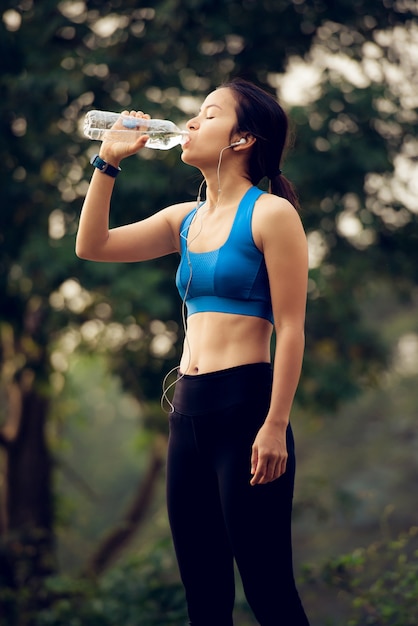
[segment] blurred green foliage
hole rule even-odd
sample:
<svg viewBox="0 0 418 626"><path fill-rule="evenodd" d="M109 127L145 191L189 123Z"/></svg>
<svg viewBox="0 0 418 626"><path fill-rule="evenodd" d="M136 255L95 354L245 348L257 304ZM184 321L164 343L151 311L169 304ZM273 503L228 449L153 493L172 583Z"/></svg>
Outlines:
<svg viewBox="0 0 418 626"><path fill-rule="evenodd" d="M8 611L10 616L10 623L14 623L13 613L17 618L16 624L28 623L38 626L117 626L123 624L127 626L154 626L179 624L186 621L184 594L181 584L176 580L172 581L166 572L173 568L173 555L167 544L155 545L152 552L145 557L129 560L121 566L113 569L98 581L82 578L71 578L64 576L57 576L46 579L44 586L40 593L38 608L32 612L22 612L19 604L25 605L20 596L24 591L9 597ZM42 597L48 598L46 606L42 608Z"/></svg>
<svg viewBox="0 0 418 626"><path fill-rule="evenodd" d="M418 527L414 526L394 539L388 538L378 541L363 549L357 549L351 553L328 560L319 571L306 567L304 574L306 581L315 587L319 587L322 582L344 596L351 607L348 612L347 626L415 626L418 622Z"/></svg>

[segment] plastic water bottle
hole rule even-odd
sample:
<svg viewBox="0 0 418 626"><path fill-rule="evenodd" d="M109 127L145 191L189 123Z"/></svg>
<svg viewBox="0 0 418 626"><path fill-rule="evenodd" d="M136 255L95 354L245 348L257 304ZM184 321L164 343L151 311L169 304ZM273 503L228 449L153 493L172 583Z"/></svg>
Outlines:
<svg viewBox="0 0 418 626"><path fill-rule="evenodd" d="M167 150L177 145L182 144L187 140L189 133L181 130L172 122L167 120L140 118L122 114L104 111L92 110L87 113L85 117L83 130L85 135L92 140L102 140L106 139L125 141L135 141L139 134L144 135L149 135L149 139L144 146L149 148Z"/></svg>

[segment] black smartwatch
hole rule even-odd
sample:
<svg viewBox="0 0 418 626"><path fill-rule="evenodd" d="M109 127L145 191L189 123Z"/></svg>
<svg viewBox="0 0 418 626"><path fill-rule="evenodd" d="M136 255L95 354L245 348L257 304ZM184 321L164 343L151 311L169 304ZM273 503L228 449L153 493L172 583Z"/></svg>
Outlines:
<svg viewBox="0 0 418 626"><path fill-rule="evenodd" d="M100 171L114 178L118 175L121 169L120 167L115 167L100 158L98 154L96 154L91 158L90 163Z"/></svg>

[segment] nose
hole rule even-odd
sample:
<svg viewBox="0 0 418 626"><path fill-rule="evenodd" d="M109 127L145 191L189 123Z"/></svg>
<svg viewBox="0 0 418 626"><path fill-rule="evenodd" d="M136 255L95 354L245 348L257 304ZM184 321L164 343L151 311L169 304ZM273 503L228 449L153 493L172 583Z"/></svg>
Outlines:
<svg viewBox="0 0 418 626"><path fill-rule="evenodd" d="M189 130L196 130L199 128L199 124L196 117L194 117L187 122L186 127Z"/></svg>

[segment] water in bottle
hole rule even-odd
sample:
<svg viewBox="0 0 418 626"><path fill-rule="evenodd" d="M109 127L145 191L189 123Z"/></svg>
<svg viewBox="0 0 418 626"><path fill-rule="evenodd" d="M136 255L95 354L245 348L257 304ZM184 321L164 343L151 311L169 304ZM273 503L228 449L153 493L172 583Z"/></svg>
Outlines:
<svg viewBox="0 0 418 626"><path fill-rule="evenodd" d="M189 133L181 130L172 122L168 120L150 119L137 117L110 112L93 110L86 114L84 122L84 134L89 138L95 140L100 140L109 139L127 141L133 141L138 137L138 133L144 135L149 135L149 139L145 145L150 148L167 150L177 145L182 144L187 140Z"/></svg>

